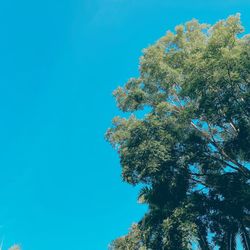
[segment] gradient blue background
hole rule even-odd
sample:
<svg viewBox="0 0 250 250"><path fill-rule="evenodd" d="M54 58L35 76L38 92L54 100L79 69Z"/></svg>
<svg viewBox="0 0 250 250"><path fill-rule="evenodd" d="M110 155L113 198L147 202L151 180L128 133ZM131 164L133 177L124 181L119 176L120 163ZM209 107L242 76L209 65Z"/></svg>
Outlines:
<svg viewBox="0 0 250 250"><path fill-rule="evenodd" d="M176 25L195 17L204 22L212 23L231 14L238 12L242 13L242 20L248 32L250 31L250 0L173 0L39 0L5 0L0 2L0 179L0 239L4 238L4 248L15 242L22 244L24 250L72 250L105 250L111 240L126 233L131 223L137 221L145 211L145 207L137 204L136 199L137 190L121 182L119 161L116 153L104 139L105 130L110 126L112 117L118 114L111 92L118 86L122 84L130 77L138 75L138 59L142 50Z"/></svg>

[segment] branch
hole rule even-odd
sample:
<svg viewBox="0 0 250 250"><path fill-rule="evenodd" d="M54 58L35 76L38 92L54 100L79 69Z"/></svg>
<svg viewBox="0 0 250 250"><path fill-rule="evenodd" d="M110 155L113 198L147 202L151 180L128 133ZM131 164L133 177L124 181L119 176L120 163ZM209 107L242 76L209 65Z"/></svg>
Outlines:
<svg viewBox="0 0 250 250"><path fill-rule="evenodd" d="M210 187L205 183L200 180L195 179L191 177L191 180L204 186L208 188Z"/></svg>
<svg viewBox="0 0 250 250"><path fill-rule="evenodd" d="M250 175L250 171L245 167L244 166L233 159L221 148L213 137L213 136L210 137L208 133L205 132L198 127L192 122L191 121L191 125L202 134L202 136L208 140L218 151L221 155L225 157L225 159L226 159L231 162L239 168L236 168L234 166L235 171L236 169L241 171L246 177L249 177ZM230 164L229 166L231 167Z"/></svg>

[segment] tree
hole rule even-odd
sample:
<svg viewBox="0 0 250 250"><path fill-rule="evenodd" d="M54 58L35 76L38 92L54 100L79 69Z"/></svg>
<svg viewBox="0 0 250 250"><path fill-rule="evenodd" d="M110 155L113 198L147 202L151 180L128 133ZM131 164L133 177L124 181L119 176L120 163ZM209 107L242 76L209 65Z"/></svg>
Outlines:
<svg viewBox="0 0 250 250"><path fill-rule="evenodd" d="M191 249L195 241L202 250L208 250L215 246L222 250L236 250L236 236L240 235L244 249L250 250L250 172L249 168L250 164L250 35L242 35L244 30L238 14L218 22L212 26L193 20L175 28L175 32L168 32L154 44L143 51L143 55L140 60L140 76L129 80L124 87L119 87L114 93L119 109L130 114L125 118L115 116L112 127L106 132L107 139L119 151L123 180L133 185L143 184L139 197L140 202L148 204L148 212L137 225L140 234L135 237L133 229L128 235L113 242L111 249L117 250L128 249L177 250ZM124 241L133 241L133 247L128 247Z"/></svg>
<svg viewBox="0 0 250 250"><path fill-rule="evenodd" d="M8 249L10 250L21 250L20 246L16 244L14 245L13 246Z"/></svg>

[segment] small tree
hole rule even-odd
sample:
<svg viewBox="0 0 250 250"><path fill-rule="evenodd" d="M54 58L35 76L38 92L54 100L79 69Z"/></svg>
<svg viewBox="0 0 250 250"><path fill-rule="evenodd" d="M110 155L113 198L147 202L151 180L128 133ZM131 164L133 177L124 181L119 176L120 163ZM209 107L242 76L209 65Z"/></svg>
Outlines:
<svg viewBox="0 0 250 250"><path fill-rule="evenodd" d="M107 139L119 151L123 180L133 185L144 184L139 196L140 202L148 204L149 210L137 225L140 234L135 237L134 229L126 236L113 242L112 249L152 249L184 250L192 248L192 243L197 242L201 249L208 250L217 245L221 249L236 249L236 235L240 235L244 249L250 250L250 184L249 180L250 150L250 35L241 36L243 30L239 15L235 15L212 26L201 24L196 20L177 26L174 33L170 32L144 51L140 61L140 76L129 80L124 87L120 87L114 92L118 106L123 111L131 114L128 118L115 117L113 121L113 125L107 132ZM132 248L127 247L125 242L130 241L134 244ZM143 118L137 114L139 110L143 110ZM212 237L208 237L209 232Z"/></svg>
<svg viewBox="0 0 250 250"><path fill-rule="evenodd" d="M13 246L8 249L10 250L21 250L21 247L18 245L17 244L13 245Z"/></svg>

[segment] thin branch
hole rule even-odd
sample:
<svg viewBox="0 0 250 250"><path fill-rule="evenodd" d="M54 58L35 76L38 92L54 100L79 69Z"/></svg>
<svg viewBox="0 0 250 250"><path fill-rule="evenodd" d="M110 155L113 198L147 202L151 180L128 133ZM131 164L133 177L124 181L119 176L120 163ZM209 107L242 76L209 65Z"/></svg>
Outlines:
<svg viewBox="0 0 250 250"><path fill-rule="evenodd" d="M204 137L217 149L219 153L223 156L229 161L236 165L238 168L235 169L242 171L241 172L247 177L249 177L249 170L245 167L233 159L221 148L213 137L214 136L210 137L212 135L210 135L206 132L202 130L192 122L191 121L191 125L203 135L203 137Z"/></svg>
<svg viewBox="0 0 250 250"><path fill-rule="evenodd" d="M204 186L208 188L210 187L205 183L199 180L195 179L191 177L191 180Z"/></svg>

